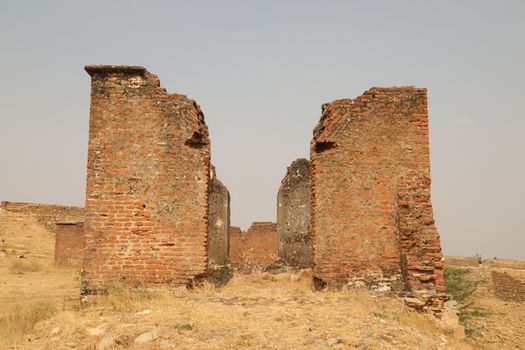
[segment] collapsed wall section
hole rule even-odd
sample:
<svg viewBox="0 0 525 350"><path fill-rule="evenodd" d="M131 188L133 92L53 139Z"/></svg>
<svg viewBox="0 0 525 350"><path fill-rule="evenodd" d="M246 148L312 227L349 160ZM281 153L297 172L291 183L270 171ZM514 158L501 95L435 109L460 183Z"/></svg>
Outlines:
<svg viewBox="0 0 525 350"><path fill-rule="evenodd" d="M158 78L140 66L120 66L90 65L85 68L91 78L91 100L86 194L85 245L81 277L83 293L97 293L117 282L133 286L176 285L186 284L206 273L207 263L208 207L208 189L210 165L210 146L203 114L196 102L178 94L168 94L160 85Z"/></svg>
<svg viewBox="0 0 525 350"><path fill-rule="evenodd" d="M82 260L84 237L84 222L57 222L55 228L55 265L63 267L80 267Z"/></svg>
<svg viewBox="0 0 525 350"><path fill-rule="evenodd" d="M228 263L229 256L230 234L230 195L228 190L216 176L215 168L212 166L209 188L209 196L208 251L208 261L209 265L215 264L218 265L224 265Z"/></svg>
<svg viewBox="0 0 525 350"><path fill-rule="evenodd" d="M339 284L353 282L412 291L425 290L440 291L444 290L442 253L438 234L434 224L430 199L430 179L427 100L426 90L413 87L396 87L392 88L372 88L353 100L347 99L337 100L323 106L322 116L314 131L311 147L312 187L312 234L314 254L314 276L324 283Z"/></svg>
<svg viewBox="0 0 525 350"><path fill-rule="evenodd" d="M312 263L312 246L310 225L311 197L311 175L310 162L306 159L302 158L294 161L290 165L278 191L277 202L277 224L278 246L278 258L283 264L297 268L311 267Z"/></svg>

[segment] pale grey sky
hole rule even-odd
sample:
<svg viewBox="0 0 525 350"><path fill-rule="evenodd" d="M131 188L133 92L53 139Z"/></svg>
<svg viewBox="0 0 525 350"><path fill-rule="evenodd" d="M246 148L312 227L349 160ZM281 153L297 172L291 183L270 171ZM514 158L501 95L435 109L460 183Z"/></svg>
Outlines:
<svg viewBox="0 0 525 350"><path fill-rule="evenodd" d="M183 93L197 100L204 111L212 140L212 160L232 195L232 223L246 228L254 220L275 220L277 190L287 165L297 157L308 157L311 133L320 116L321 104L339 98L354 98L372 86L414 85L428 88L431 139L432 191L436 220L446 254L492 257L525 258L525 1L516 1L170 1L0 1L0 199L5 200L84 205L90 81L82 66L89 63L142 65L158 76L169 92Z"/></svg>

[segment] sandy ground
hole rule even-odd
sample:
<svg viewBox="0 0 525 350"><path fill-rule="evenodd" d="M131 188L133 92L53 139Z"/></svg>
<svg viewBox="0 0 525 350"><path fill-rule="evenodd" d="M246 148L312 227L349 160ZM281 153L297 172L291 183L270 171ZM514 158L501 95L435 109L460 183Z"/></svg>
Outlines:
<svg viewBox="0 0 525 350"><path fill-rule="evenodd" d="M492 315L474 320L479 329L469 341L458 340L438 327L432 317L420 314L406 307L399 299L375 296L366 291L358 290L312 292L307 275L236 274L224 288L217 289L208 284L192 291L182 288L154 293L146 292L139 293L117 288L108 297L89 298L89 305L83 308L74 308L79 289L78 271L53 268L53 235L30 218L11 218L7 220L0 220L0 252L4 253L0 258L0 304L4 306L0 314L0 318L21 307L28 307L42 301L56 305L59 311L49 319L37 323L33 330L15 339L0 339L0 348L29 349L287 349L522 349L525 343L525 308L523 304L502 301L487 295L477 297L475 302L490 311ZM25 271L15 268L20 260L38 265L35 271Z"/></svg>

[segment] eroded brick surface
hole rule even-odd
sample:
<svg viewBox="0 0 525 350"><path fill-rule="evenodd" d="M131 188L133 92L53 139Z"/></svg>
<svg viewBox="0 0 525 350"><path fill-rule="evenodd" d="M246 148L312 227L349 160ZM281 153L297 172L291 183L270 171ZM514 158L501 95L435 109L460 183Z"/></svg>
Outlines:
<svg viewBox="0 0 525 350"><path fill-rule="evenodd" d="M209 264L224 265L228 263L230 239L230 196L228 190L217 177L215 171L214 167L212 167L209 190L209 222L208 227L209 231L208 246L208 254Z"/></svg>
<svg viewBox="0 0 525 350"><path fill-rule="evenodd" d="M427 101L426 90L412 87L372 88L355 99L337 100L323 106L322 116L314 132L311 148L312 186L312 233L314 256L314 274L321 281L332 284L355 282L370 284L380 284L387 283L397 289L440 291L444 290L442 254L438 234L434 224L430 199L430 180Z"/></svg>
<svg viewBox="0 0 525 350"><path fill-rule="evenodd" d="M87 66L86 70L91 77L91 98L87 177L85 231L86 242L81 276L83 293L92 293L108 287L113 283L123 283L134 286L177 285L189 283L193 278L206 274L207 262L208 206L208 189L210 165L210 146L203 114L196 102L183 95L166 93L156 76L137 66Z"/></svg>
<svg viewBox="0 0 525 350"><path fill-rule="evenodd" d="M277 222L278 244L278 257L280 261L286 265L298 268L310 267L312 264L312 246L310 225L311 197L311 175L310 164L308 160L302 158L296 160L288 167L287 172L281 183L277 198Z"/></svg>
<svg viewBox="0 0 525 350"><path fill-rule="evenodd" d="M246 232L242 232L238 227L231 227L230 236L230 259L233 264L239 267L256 268L261 268L275 261L277 257L277 230L276 223L268 222L254 222Z"/></svg>
<svg viewBox="0 0 525 350"><path fill-rule="evenodd" d="M57 222L55 228L55 265L67 267L80 267L82 260L84 237L84 222Z"/></svg>

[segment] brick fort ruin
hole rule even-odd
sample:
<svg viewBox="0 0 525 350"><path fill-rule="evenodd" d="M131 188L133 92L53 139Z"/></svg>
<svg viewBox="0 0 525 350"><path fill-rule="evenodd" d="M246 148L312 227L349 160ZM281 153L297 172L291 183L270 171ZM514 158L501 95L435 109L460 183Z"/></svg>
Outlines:
<svg viewBox="0 0 525 350"><path fill-rule="evenodd" d="M337 100L323 106L321 119L315 128L310 151L310 161L300 158L289 167L278 194L277 223L255 223L245 234L229 225L230 197L227 189L210 170L210 142L203 114L196 102L183 95L167 93L160 85L157 77L140 66L89 65L86 70L92 78L83 257L81 278L83 293L97 293L117 281L133 286L176 285L191 284L196 279L206 276L209 264L225 265L241 261L251 254L259 266L277 261L294 268L312 267L318 285L363 285L401 291L444 292L442 252L434 223L430 198L430 181L427 102L426 90L412 87L373 88L354 99Z"/></svg>
<svg viewBox="0 0 525 350"><path fill-rule="evenodd" d="M410 87L394 88L372 88L355 99L337 100L322 106L322 116L314 131L310 152L312 173L312 231L314 266L314 275L320 282L333 284L352 283L375 285L400 290L423 291L444 291L443 262L439 236L434 224L430 194L430 178L427 101L426 89Z"/></svg>
<svg viewBox="0 0 525 350"><path fill-rule="evenodd" d="M167 93L160 85L158 78L140 66L122 66L90 65L85 68L91 78L91 96L85 216L85 245L81 276L83 293L90 293L105 289L112 283L124 283L130 285L174 285L187 284L197 277L204 276L207 270L208 207L208 190L210 174L210 144L203 114L196 102L183 95Z"/></svg>

